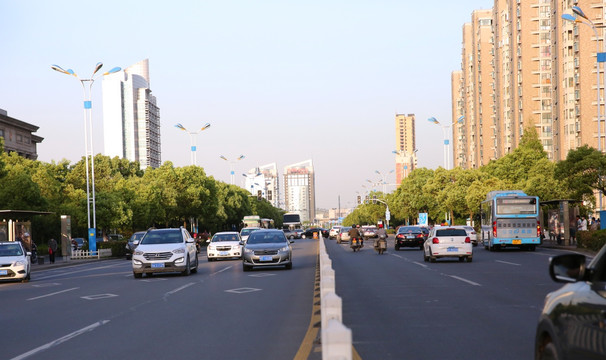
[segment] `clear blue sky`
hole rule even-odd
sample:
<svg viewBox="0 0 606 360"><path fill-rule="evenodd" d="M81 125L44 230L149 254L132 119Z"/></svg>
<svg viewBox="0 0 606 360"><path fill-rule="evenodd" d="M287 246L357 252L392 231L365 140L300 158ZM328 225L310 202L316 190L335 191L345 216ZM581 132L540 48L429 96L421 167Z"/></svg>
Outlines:
<svg viewBox="0 0 606 360"><path fill-rule="evenodd" d="M472 10L492 7L493 0L381 1L314 1L220 1L54 1L0 0L0 108L7 110L8 115L41 127L36 134L45 138L38 148L39 160L47 162L67 159L74 163L84 154L82 88L76 79L51 70L51 63L70 69L87 78L97 62L104 62L104 71L116 66L125 68L148 57L150 65L151 88L161 112L162 160L181 166L190 165L189 135L173 127L177 122L192 130L208 122L213 126L198 136L198 164L217 179L229 182L229 164L218 157L222 155L234 159L242 153L247 157L236 164L237 175L255 166L276 162L281 174L283 166L312 158L316 169L316 200L318 207L335 208L340 194L342 207L354 206L356 192L363 192L366 179L379 180L376 169L385 174L394 169L395 113L415 113L419 166L434 169L443 165L442 129L426 120L433 115L444 123L451 121L451 72L460 68L463 23L471 21ZM103 152L101 78L93 85L94 153ZM396 182L393 174L387 177L389 183Z"/></svg>

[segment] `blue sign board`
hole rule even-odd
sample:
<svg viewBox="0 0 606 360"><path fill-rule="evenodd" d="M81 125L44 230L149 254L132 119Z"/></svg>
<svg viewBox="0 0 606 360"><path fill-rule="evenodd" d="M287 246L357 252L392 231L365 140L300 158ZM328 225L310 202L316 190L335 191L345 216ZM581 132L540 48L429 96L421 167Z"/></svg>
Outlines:
<svg viewBox="0 0 606 360"><path fill-rule="evenodd" d="M88 241L89 251L97 251L96 242L96 229L94 228L89 228L88 233Z"/></svg>
<svg viewBox="0 0 606 360"><path fill-rule="evenodd" d="M419 217L418 220L419 225L423 225L427 226L428 224L428 214L426 213L419 213Z"/></svg>

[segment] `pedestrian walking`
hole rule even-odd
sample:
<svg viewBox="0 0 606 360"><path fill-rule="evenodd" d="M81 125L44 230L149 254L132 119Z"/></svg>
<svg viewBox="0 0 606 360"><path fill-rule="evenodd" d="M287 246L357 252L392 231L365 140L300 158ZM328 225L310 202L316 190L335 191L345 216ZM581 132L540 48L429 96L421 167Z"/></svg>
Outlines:
<svg viewBox="0 0 606 360"><path fill-rule="evenodd" d="M593 231L598 230L597 224L598 225L596 220L595 217L592 217L591 219L590 230Z"/></svg>
<svg viewBox="0 0 606 360"><path fill-rule="evenodd" d="M50 262L51 264L55 262L55 255L57 251L58 246L56 240L53 238L51 238L48 242L48 247Z"/></svg>
<svg viewBox="0 0 606 360"><path fill-rule="evenodd" d="M570 223L569 234L570 232L570 245L575 245L577 241L576 237L577 229L577 221L574 219L572 219Z"/></svg>
<svg viewBox="0 0 606 360"><path fill-rule="evenodd" d="M583 231L587 231L588 229L587 219L583 216L582 218L581 216L581 226L580 230Z"/></svg>

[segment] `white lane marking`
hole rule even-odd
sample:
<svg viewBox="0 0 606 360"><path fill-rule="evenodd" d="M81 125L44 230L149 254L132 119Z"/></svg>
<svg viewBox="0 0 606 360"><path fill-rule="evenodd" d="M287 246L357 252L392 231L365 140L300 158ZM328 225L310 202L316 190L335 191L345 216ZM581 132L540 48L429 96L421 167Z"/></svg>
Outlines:
<svg viewBox="0 0 606 360"><path fill-rule="evenodd" d="M427 268L429 267L425 264L417 262L412 262L415 264L421 266L425 268Z"/></svg>
<svg viewBox="0 0 606 360"><path fill-rule="evenodd" d="M234 266L229 266L225 268L210 274L208 275L210 276L215 275L222 272L227 270L233 267Z"/></svg>
<svg viewBox="0 0 606 360"><path fill-rule="evenodd" d="M497 262L510 265L521 266L521 264L515 263L504 261L499 260L495 260L495 262Z"/></svg>
<svg viewBox="0 0 606 360"><path fill-rule="evenodd" d="M16 357L12 358L12 360L21 360L27 358L45 350L49 349L73 338L80 335L93 330L100 326L107 324L111 320L103 320L93 324L71 333L65 336L50 342L32 350Z"/></svg>
<svg viewBox="0 0 606 360"><path fill-rule="evenodd" d="M36 300L38 299L47 297L52 296L74 290L79 289L79 287L74 287L76 288L72 288L56 292L40 296L26 299L27 301Z"/></svg>
<svg viewBox="0 0 606 360"><path fill-rule="evenodd" d="M225 292L229 292L239 294L241 294L251 292L260 291L263 289L253 288L236 288L238 289L225 290Z"/></svg>
<svg viewBox="0 0 606 360"><path fill-rule="evenodd" d="M467 283L476 286L481 286L480 284L463 278L453 275L446 275L453 278Z"/></svg>
<svg viewBox="0 0 606 360"><path fill-rule="evenodd" d="M174 294L191 286L196 284L193 282L186 284L178 288L173 290L166 293L165 292L164 298L165 298L170 295Z"/></svg>
<svg viewBox="0 0 606 360"><path fill-rule="evenodd" d="M255 274L249 275L247 276L254 277L258 277L258 278L270 276L274 276L277 274L269 273L258 273L260 274Z"/></svg>
<svg viewBox="0 0 606 360"><path fill-rule="evenodd" d="M82 299L91 300L95 300L107 298L115 297L119 296L115 294L111 294L107 293L109 294L102 294L85 296L81 297Z"/></svg>
<svg viewBox="0 0 606 360"><path fill-rule="evenodd" d="M397 257L401 259L403 259L403 257L399 255L395 254L391 254L390 252L390 255Z"/></svg>
<svg viewBox="0 0 606 360"><path fill-rule="evenodd" d="M91 268L86 268L74 271L65 272L59 273L52 275L44 276L40 277L36 277L36 280L43 280L51 278L79 273L88 271L92 271L102 269L119 266L124 264L113 263L115 264L110 265Z"/></svg>
<svg viewBox="0 0 606 360"><path fill-rule="evenodd" d="M40 288L49 287L58 286L62 284L58 283L47 283L45 284L37 284L32 286L35 287Z"/></svg>

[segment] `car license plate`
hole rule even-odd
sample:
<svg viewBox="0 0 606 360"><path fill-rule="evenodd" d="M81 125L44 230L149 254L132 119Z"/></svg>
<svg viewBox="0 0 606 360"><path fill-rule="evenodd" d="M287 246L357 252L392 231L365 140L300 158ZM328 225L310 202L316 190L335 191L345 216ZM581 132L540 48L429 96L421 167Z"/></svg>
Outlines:
<svg viewBox="0 0 606 360"><path fill-rule="evenodd" d="M8 271L6 270L0 270L0 275L8 275Z"/></svg>
<svg viewBox="0 0 606 360"><path fill-rule="evenodd" d="M151 266L153 268L164 268L165 266L165 264L163 263L152 263Z"/></svg>
<svg viewBox="0 0 606 360"><path fill-rule="evenodd" d="M229 254L229 252L227 251L220 251L219 254L221 256L228 256Z"/></svg>
<svg viewBox="0 0 606 360"><path fill-rule="evenodd" d="M521 245L522 241L521 243L521 240L513 240L512 243L514 245Z"/></svg>
<svg viewBox="0 0 606 360"><path fill-rule="evenodd" d="M260 256L260 261L272 261L273 259L274 258L270 255L266 255L264 256Z"/></svg>
<svg viewBox="0 0 606 360"><path fill-rule="evenodd" d="M457 252L458 250L458 248L456 247L451 247L447 248L447 251L450 252Z"/></svg>
<svg viewBox="0 0 606 360"><path fill-rule="evenodd" d="M407 239L414 239L415 237L411 235L410 236L406 236Z"/></svg>

